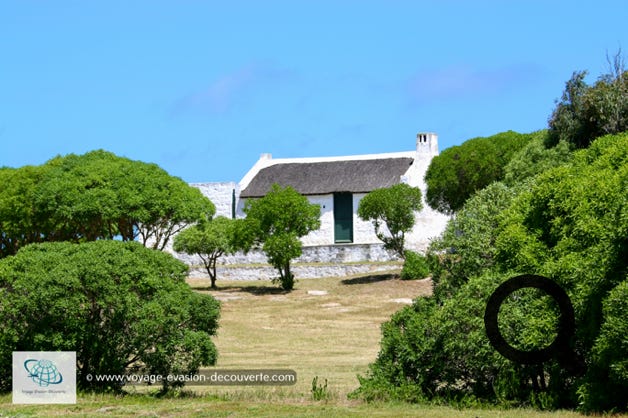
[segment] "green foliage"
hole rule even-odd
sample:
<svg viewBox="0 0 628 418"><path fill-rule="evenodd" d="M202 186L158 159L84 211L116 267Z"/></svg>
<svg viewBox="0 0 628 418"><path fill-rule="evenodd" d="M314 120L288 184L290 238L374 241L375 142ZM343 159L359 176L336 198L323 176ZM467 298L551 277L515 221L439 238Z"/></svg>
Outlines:
<svg viewBox="0 0 628 418"><path fill-rule="evenodd" d="M469 394L486 397L491 391L491 385L500 375L500 368L506 362L492 349L484 332L482 317L486 301L490 293L485 285L489 278L485 278L481 281L473 280L461 287L459 298L444 300L440 306L434 298L417 298L413 304L395 313L389 322L383 324L381 349L376 362L371 365L368 376L359 378L361 385L357 392L360 397L383 400L396 399L415 402L443 397L458 400Z"/></svg>
<svg viewBox="0 0 628 418"><path fill-rule="evenodd" d="M220 216L213 219L203 221L182 231L175 237L173 248L175 251L190 254L195 254L200 257L211 281L211 287L216 289L216 267L217 259L223 255L235 252L237 250L235 238L235 227L236 221L225 217Z"/></svg>
<svg viewBox="0 0 628 418"><path fill-rule="evenodd" d="M556 331L558 324L560 312L556 303L552 298L541 290L529 288L524 288L514 292L502 303L498 320L499 326L503 337L511 346L524 351L546 348L553 342L557 335ZM544 314L539 315L540 311Z"/></svg>
<svg viewBox="0 0 628 418"><path fill-rule="evenodd" d="M17 252L19 248L29 243L42 241L50 228L49 222L34 203L36 196L36 187L42 180L48 167L44 166L25 166L19 169L5 168L0 168L0 258Z"/></svg>
<svg viewBox="0 0 628 418"><path fill-rule="evenodd" d="M515 190L500 183L494 183L477 193L467 201L464 206L448 224L440 239L433 241L428 252L428 257L432 262L431 271L435 287L434 292L440 300L453 296L456 291L473 276L481 274L494 268L495 264L496 249L494 244L497 237L498 216L505 208L509 207L515 195Z"/></svg>
<svg viewBox="0 0 628 418"><path fill-rule="evenodd" d="M426 278L430 273L429 265L425 256L421 254L408 250L405 253L405 258L402 270L400 276L401 280L406 280L421 279Z"/></svg>
<svg viewBox="0 0 628 418"><path fill-rule="evenodd" d="M549 121L549 135L546 143L551 146L563 141L573 144L576 148L586 148L595 139L601 136L623 132L628 130L628 71L625 71L621 51L611 60L609 59L610 69L608 73L601 76L593 86L587 85L584 79L588 75L586 71L574 72L571 79L567 81L561 100L557 105Z"/></svg>
<svg viewBox="0 0 628 418"><path fill-rule="evenodd" d="M260 242L269 262L279 271L281 287L285 290L291 290L294 285L294 276L290 270L290 260L302 255L302 245L299 238L320 227L320 205L310 204L308 199L289 186L283 188L275 183L267 195L259 199L246 201L244 210L246 216L245 226L239 226L236 239L239 245L245 246Z"/></svg>
<svg viewBox="0 0 628 418"><path fill-rule="evenodd" d="M433 243L429 252L435 289L433 297L414 300L414 304L397 313L384 325L380 352L355 395L367 399L442 400L458 402L462 399L477 399L509 405L530 405L539 408L578 407L588 411L624 411L628 408L625 397L628 389L628 348L625 337L628 332L625 312L628 307L628 150L628 133L598 138L588 149L576 152L567 162L560 165L542 163L511 188L497 182L470 198L449 224L441 239ZM576 332L571 345L584 370L563 367L557 357L534 367L518 365L499 355L488 343L482 318L488 297L504 280L521 273L540 274L555 280L569 295L575 310ZM499 312L499 324L505 338L514 346L525 350L542 349L552 342L559 313L552 298L528 289L511 294Z"/></svg>
<svg viewBox="0 0 628 418"><path fill-rule="evenodd" d="M4 377L0 382L0 390L7 390L11 385L11 351L77 351L77 383L80 388L92 390L117 389L109 383L86 379L88 374L122 374L141 370L149 374L186 374L196 372L200 366L215 364L217 353L210 336L214 335L218 326L219 303L210 296L194 292L185 282L187 266L165 253L149 249L136 242L100 240L81 244L63 243L34 244L23 247L16 255L0 260L0 370ZM167 389L169 382L163 381L163 389Z"/></svg>
<svg viewBox="0 0 628 418"><path fill-rule="evenodd" d="M505 405L528 405L556 407L569 405L569 395L560 383L565 381L564 372L553 363L546 368L518 365L504 358L493 349L486 336L483 319L487 301L491 293L508 276L487 273L481 276L475 276L461 286L454 297L440 300L434 297L416 299L413 305L405 308L393 315L390 321L382 325L382 339L380 352L375 363L371 364L367 376L359 377L360 387L353 395L368 400L400 400L414 402L444 400L449 403L465 403L473 399L491 403L499 402ZM500 324L514 325L513 333L528 331L528 338L538 331L529 324L520 322L520 310L526 307L513 301L517 307L500 313ZM542 335L540 341L530 340L533 348L543 348L547 337ZM548 386L553 389L549 398L541 393L548 393Z"/></svg>
<svg viewBox="0 0 628 418"><path fill-rule="evenodd" d="M512 131L508 131L491 136L471 139L458 146L448 148L432 159L425 176L425 180L427 184L427 202L430 207L443 213L450 214L461 209L465 201L477 191L482 189L494 182L502 180L504 173L504 168L515 152L522 148L530 139L531 134L520 134Z"/></svg>
<svg viewBox="0 0 628 418"><path fill-rule="evenodd" d="M514 154L509 162L504 169L504 183L511 187L547 170L561 165L569 161L572 156L571 148L567 142L561 141L555 146L547 149L545 145L548 135L548 131L539 131L532 134L530 141L521 149Z"/></svg>
<svg viewBox="0 0 628 418"><path fill-rule="evenodd" d="M322 384L318 384L318 376L315 376L312 381L311 394L312 392L312 399L316 401L327 400L331 398L331 393L328 388L328 383L326 378Z"/></svg>
<svg viewBox="0 0 628 418"><path fill-rule="evenodd" d="M628 410L628 400L625 395L628 391L628 338L628 322L625 317L628 309L628 277L610 292L603 305L603 315L604 321L592 352L594 360L593 366L589 371L588 382L581 387L578 392L584 410L608 410L615 408L622 410Z"/></svg>
<svg viewBox="0 0 628 418"><path fill-rule="evenodd" d="M405 241L405 234L411 230L415 223L415 212L422 210L422 197L420 189L401 183L390 187L373 190L361 199L357 212L359 217L366 221L371 220L374 226L376 235L384 244L385 248L396 252L401 258L405 257L404 245ZM382 230L383 224L388 229L387 233Z"/></svg>
<svg viewBox="0 0 628 418"><path fill-rule="evenodd" d="M611 365L595 354L604 328L609 326L602 308L614 290L625 281L628 267L628 208L626 197L628 178L628 132L620 135L602 137L593 142L588 149L576 153L571 164L553 169L541 174L531 188L517 197L512 207L504 213L503 231L496 241L497 257L501 265L521 271L536 271L556 279L570 294L576 314L576 345L578 354L585 359L588 369L582 383L571 388L585 397L583 408L591 409L626 408L626 403L599 397L601 386L606 394L624 392L626 381L609 379ZM626 352L617 347L616 356L625 358Z"/></svg>
<svg viewBox="0 0 628 418"><path fill-rule="evenodd" d="M47 241L67 241L80 242L119 237L125 241L138 239L145 245L158 249L164 249L170 238L186 226L201 219L210 218L215 211L213 204L201 194L199 190L188 185L180 179L169 175L156 165L126 159L105 151L99 150L80 155L71 154L54 158L39 167L28 166L15 169L3 169L0 173L3 186L0 190L0 257L13 254L22 246L29 243Z"/></svg>

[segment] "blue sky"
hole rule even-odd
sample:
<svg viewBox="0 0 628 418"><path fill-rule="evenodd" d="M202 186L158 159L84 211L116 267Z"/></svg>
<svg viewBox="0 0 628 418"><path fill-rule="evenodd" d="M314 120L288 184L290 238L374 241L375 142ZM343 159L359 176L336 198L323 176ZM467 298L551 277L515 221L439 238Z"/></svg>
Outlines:
<svg viewBox="0 0 628 418"><path fill-rule="evenodd" d="M628 47L628 4L624 1L482 1L341 1L191 1L68 1L0 0L0 166L38 165L58 154L81 153L100 148L134 159L156 163L187 182L238 181L263 152L278 157L325 156L413 150L417 131L438 132L441 150L475 136L486 136L510 129L525 133L543 128L572 71L588 69L590 82L607 70L606 55Z"/></svg>

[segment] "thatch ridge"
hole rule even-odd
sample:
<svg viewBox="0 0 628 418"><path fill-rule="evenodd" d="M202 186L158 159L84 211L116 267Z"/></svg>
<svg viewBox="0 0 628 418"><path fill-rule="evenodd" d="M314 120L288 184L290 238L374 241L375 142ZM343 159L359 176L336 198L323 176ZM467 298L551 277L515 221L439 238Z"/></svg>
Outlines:
<svg viewBox="0 0 628 418"><path fill-rule="evenodd" d="M272 184L276 183L284 187L291 186L303 195L320 195L338 192L367 193L378 188L388 187L399 183L401 178L408 170L414 159L408 157L390 158L333 161L306 163L280 163L261 169L239 196L246 198L263 197L270 189Z"/></svg>

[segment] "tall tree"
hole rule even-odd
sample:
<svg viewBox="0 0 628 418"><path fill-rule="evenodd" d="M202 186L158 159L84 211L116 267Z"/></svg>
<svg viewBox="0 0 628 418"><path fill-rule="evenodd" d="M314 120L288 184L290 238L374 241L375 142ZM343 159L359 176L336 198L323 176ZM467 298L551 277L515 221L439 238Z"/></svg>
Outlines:
<svg viewBox="0 0 628 418"><path fill-rule="evenodd" d="M612 59L607 57L609 64L608 73L600 76L595 84L590 87L584 80L588 72L584 71L574 72L571 79L567 81L561 99L557 104L549 120L549 134L547 142L547 146L554 146L562 140L572 144L577 148L586 148L596 138L604 135L625 132L628 128L628 73L625 69L623 58L620 50Z"/></svg>

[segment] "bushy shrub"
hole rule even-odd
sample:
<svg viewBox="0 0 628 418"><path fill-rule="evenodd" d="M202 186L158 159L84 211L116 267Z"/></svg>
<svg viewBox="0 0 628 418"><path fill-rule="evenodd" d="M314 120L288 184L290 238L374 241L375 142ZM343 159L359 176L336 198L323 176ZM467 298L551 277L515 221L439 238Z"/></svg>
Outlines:
<svg viewBox="0 0 628 418"><path fill-rule="evenodd" d="M547 148L545 144L549 134L547 130L543 130L531 134L531 139L524 147L515 153L504 169L504 183L511 186L521 183L534 176L550 169L564 164L570 160L573 154L570 144L562 140L553 147Z"/></svg>
<svg viewBox="0 0 628 418"><path fill-rule="evenodd" d="M435 294L438 299L442 300L453 295L459 288L471 278L495 267L495 250L494 243L497 236L498 216L500 212L509 206L516 193L514 188L510 188L501 183L493 183L470 198L462 209L448 224L440 239L433 241L428 251L428 258L432 261L431 266L432 276L435 286Z"/></svg>
<svg viewBox="0 0 628 418"><path fill-rule="evenodd" d="M435 285L434 297L415 300L413 305L397 313L382 328L381 351L355 394L366 399L438 400L457 403L462 399L475 399L511 405L531 405L539 408L578 407L588 411L626 410L628 386L628 348L625 337L628 332L625 312L628 307L628 202L626 195L628 180L628 133L598 138L588 149L576 152L570 162L535 175L513 188L494 184L475 195L449 224L442 238L431 246L432 272ZM543 275L555 281L566 291L574 307L576 331L570 343L576 362L572 368L560 361L570 353L563 353L540 365L519 365L499 355L488 342L482 319L488 298L505 279L524 273ZM512 345L524 350L542 349L548 345L557 316L552 298L514 292L502 306L498 319L504 336Z"/></svg>
<svg viewBox="0 0 628 418"><path fill-rule="evenodd" d="M89 374L121 375L142 369L142 373L159 375L196 373L200 366L214 364L218 355L211 339L218 326L219 303L210 296L194 292L185 281L187 266L166 253L146 248L139 243L101 240L82 244L62 243L33 244L20 249L16 255L0 260L0 373L4 376L0 383L0 391L11 388L11 351L77 351L77 387L92 390L107 390L112 383L86 379ZM164 378L163 390L169 383Z"/></svg>
<svg viewBox="0 0 628 418"><path fill-rule="evenodd" d="M425 256L414 251L406 250L405 253L405 259L402 270L400 276L401 280L406 280L421 279L425 278L429 275L430 271L429 266L427 260Z"/></svg>
<svg viewBox="0 0 628 418"><path fill-rule="evenodd" d="M625 315L628 310L628 278L610 292L604 303L603 310L604 322L592 351L594 360L593 364L588 373L587 382L579 390L580 401L584 410L608 410L615 408L622 410L628 409L628 362L628 322Z"/></svg>
<svg viewBox="0 0 628 418"><path fill-rule="evenodd" d="M425 176L427 187L426 200L430 207L443 213L454 213L461 209L466 201L475 193L494 182L503 180L504 169L514 154L529 142L531 135L507 131L492 136L469 139L458 146L450 147L432 159Z"/></svg>

